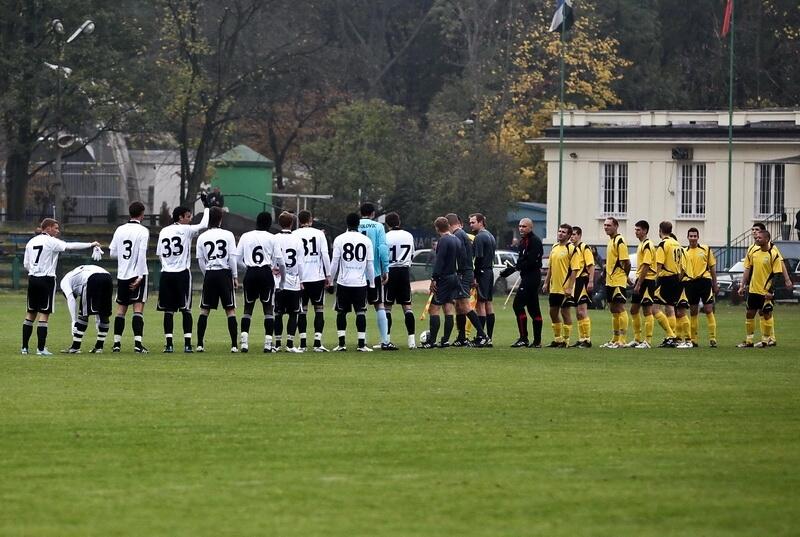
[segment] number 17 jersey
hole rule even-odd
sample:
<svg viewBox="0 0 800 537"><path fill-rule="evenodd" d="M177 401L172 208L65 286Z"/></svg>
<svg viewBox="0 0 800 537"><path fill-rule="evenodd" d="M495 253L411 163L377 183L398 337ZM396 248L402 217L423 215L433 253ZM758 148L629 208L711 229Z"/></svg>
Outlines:
<svg viewBox="0 0 800 537"><path fill-rule="evenodd" d="M389 268L404 267L410 267L414 253L414 237L407 231L398 229L394 229L386 233L386 241L389 254Z"/></svg>

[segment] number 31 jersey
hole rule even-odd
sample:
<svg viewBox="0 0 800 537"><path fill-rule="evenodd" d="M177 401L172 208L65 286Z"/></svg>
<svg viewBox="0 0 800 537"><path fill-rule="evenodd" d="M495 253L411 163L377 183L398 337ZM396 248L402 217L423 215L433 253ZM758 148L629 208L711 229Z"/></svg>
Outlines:
<svg viewBox="0 0 800 537"><path fill-rule="evenodd" d="M163 228L159 234L156 250L156 255L160 258L163 272L181 272L190 269L191 257L191 241L208 226L209 211L205 209L202 221L195 225L190 225L174 223Z"/></svg>
<svg viewBox="0 0 800 537"><path fill-rule="evenodd" d="M309 226L297 228L293 233L302 240L304 252L304 261L301 268L301 282L314 282L324 280L330 273L330 259L328 251L328 245L326 237L323 231Z"/></svg>
<svg viewBox="0 0 800 537"><path fill-rule="evenodd" d="M397 229L392 229L386 235L386 241L389 254L389 268L402 267L410 267L412 262L412 258L414 254L414 238L408 231Z"/></svg>

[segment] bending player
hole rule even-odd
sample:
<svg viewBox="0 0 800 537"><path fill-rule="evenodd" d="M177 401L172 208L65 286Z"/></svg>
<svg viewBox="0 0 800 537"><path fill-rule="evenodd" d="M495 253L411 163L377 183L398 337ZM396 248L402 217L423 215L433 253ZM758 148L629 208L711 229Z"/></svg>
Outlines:
<svg viewBox="0 0 800 537"><path fill-rule="evenodd" d="M71 346L61 352L72 354L80 353L82 341L88 326L88 316L97 315L97 340L91 353L102 353L109 326L109 320L112 310L113 279L105 269L95 265L81 265L72 270L63 277L60 283L60 287L66 298L73 326L72 334L73 338ZM80 299L80 304L76 302L76 297Z"/></svg>

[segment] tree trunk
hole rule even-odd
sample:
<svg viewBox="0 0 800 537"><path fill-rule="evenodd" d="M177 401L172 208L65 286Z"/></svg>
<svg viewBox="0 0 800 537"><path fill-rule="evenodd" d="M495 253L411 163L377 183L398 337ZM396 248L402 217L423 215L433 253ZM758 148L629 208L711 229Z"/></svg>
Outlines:
<svg viewBox="0 0 800 537"><path fill-rule="evenodd" d="M27 190L29 178L28 172L30 159L30 154L26 152L11 151L6 164L7 190L7 217L9 220L20 221L24 220L25 214Z"/></svg>

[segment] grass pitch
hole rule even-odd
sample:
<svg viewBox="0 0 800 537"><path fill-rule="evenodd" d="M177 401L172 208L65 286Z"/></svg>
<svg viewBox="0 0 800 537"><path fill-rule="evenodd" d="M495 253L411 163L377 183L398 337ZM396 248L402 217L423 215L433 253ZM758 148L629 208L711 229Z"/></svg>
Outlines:
<svg viewBox="0 0 800 537"><path fill-rule="evenodd" d="M161 354L161 319L150 306L146 313L145 339L153 354L133 355L129 324L123 354L42 357L18 355L24 296L2 294L0 356L0 535L463 535L705 535L796 535L800 509L800 408L798 359L800 307L777 307L777 349L733 349L744 333L743 310L722 304L718 310L721 348L684 350L508 349L517 332L511 312L499 310L494 349L289 355L230 355L222 313L212 313L206 355ZM68 317L62 302L51 320L49 347L56 350L69 344ZM592 311L595 344L609 334L610 314ZM404 344L402 317L395 312L394 341ZM335 344L333 315L327 312L326 343ZM255 317L250 341L260 341L260 317ZM375 319L369 315L369 338L375 341ZM88 348L95 335L91 327L84 346Z"/></svg>

